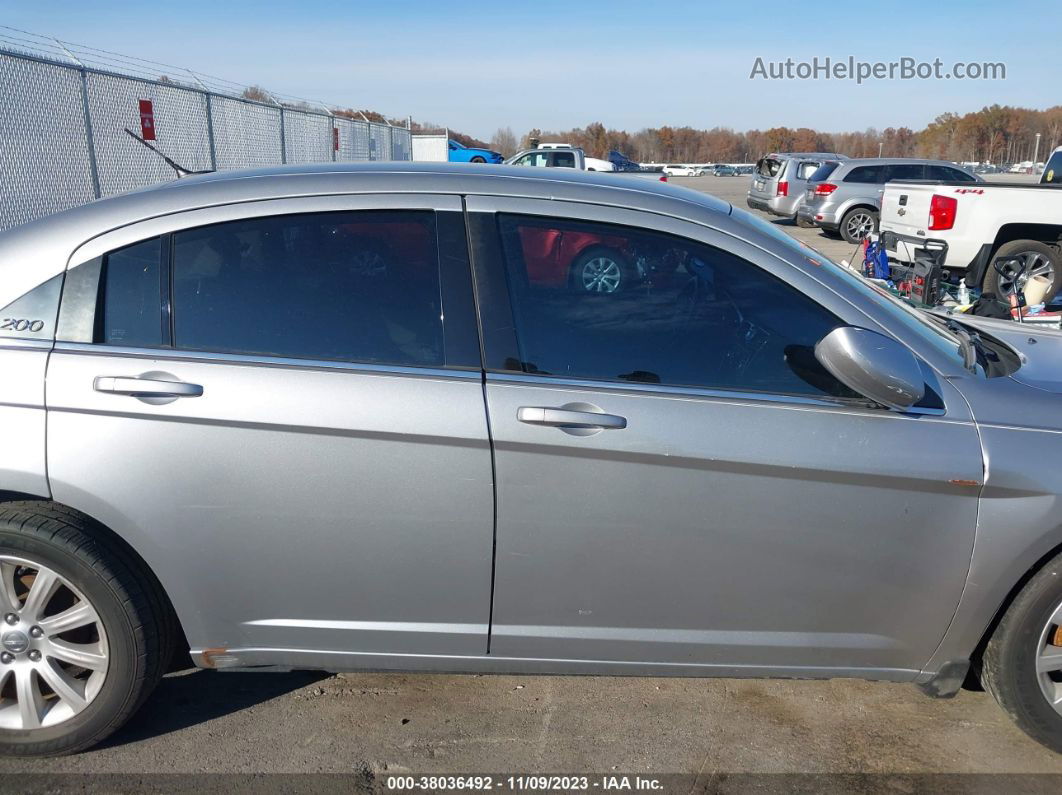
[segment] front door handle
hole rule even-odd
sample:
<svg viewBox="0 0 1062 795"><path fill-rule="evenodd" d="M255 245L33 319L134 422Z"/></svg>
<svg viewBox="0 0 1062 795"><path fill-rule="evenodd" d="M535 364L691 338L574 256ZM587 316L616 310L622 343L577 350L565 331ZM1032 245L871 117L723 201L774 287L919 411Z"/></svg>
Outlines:
<svg viewBox="0 0 1062 795"><path fill-rule="evenodd" d="M163 380L151 378L98 376L94 380L94 391L139 397L158 398L197 397L204 395L202 385L184 382Z"/></svg>
<svg viewBox="0 0 1062 795"><path fill-rule="evenodd" d="M591 411L574 410L562 408L538 407L523 406L518 409L517 418L520 422L531 424L556 427L581 428L622 429L627 428L627 421L625 417Z"/></svg>

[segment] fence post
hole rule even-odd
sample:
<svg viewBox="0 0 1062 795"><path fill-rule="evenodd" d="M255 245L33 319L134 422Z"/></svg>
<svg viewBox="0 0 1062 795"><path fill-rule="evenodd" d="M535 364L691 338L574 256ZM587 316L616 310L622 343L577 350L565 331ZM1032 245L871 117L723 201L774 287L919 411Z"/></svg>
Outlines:
<svg viewBox="0 0 1062 795"><path fill-rule="evenodd" d="M207 127L208 145L211 165L211 169L217 171L217 165L214 134L212 118L212 112L210 92L207 87L191 69L185 69L188 73L201 88L205 103L205 107Z"/></svg>
<svg viewBox="0 0 1062 795"><path fill-rule="evenodd" d="M80 73L82 108L86 133L86 141L88 149L90 172L94 195L97 199L101 197L101 192L90 112L88 100L87 83L87 70L84 64L67 48L63 42L51 36L56 43L76 65Z"/></svg>
<svg viewBox="0 0 1062 795"><path fill-rule="evenodd" d="M286 142L285 119L285 111L283 107L280 107L280 132L281 154L281 163L286 165Z"/></svg>
<svg viewBox="0 0 1062 795"><path fill-rule="evenodd" d="M98 171L97 160L95 151L93 130L88 100L87 83L87 72L83 65L80 69L81 83L82 107L84 117L91 178L95 198L99 199L102 195Z"/></svg>

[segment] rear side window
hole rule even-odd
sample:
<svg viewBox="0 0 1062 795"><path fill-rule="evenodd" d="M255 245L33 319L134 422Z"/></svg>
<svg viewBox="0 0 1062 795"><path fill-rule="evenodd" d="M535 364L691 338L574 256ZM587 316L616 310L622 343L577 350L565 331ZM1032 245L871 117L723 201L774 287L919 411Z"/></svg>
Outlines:
<svg viewBox="0 0 1062 795"><path fill-rule="evenodd" d="M95 340L103 344L127 347L157 347L163 344L162 309L160 286L162 254L161 238L154 238L109 253L103 257L99 297L103 304L96 312Z"/></svg>
<svg viewBox="0 0 1062 795"><path fill-rule="evenodd" d="M173 236L172 292L173 346L180 349L299 358L440 367L444 360L439 271L434 213L417 211L361 211L278 216L229 222L180 232Z"/></svg>
<svg viewBox="0 0 1062 795"><path fill-rule="evenodd" d="M972 182L976 181L974 177L966 172L959 169L946 166L932 164L927 166L927 178L931 180L949 181Z"/></svg>
<svg viewBox="0 0 1062 795"><path fill-rule="evenodd" d="M813 182L818 182L827 180L838 167L839 163L835 161L829 161L820 166L808 176L808 181Z"/></svg>
<svg viewBox="0 0 1062 795"><path fill-rule="evenodd" d="M556 152L553 157L554 157L553 165L556 167L564 167L575 168L575 157L573 152Z"/></svg>
<svg viewBox="0 0 1062 795"><path fill-rule="evenodd" d="M872 184L879 183L884 183L885 169L884 165L873 165L856 167L842 180L847 183Z"/></svg>
<svg viewBox="0 0 1062 795"><path fill-rule="evenodd" d="M810 161L803 161L797 166L795 179L806 180L818 169L820 165L818 162Z"/></svg>
<svg viewBox="0 0 1062 795"><path fill-rule="evenodd" d="M886 168L885 181L896 180L920 180L925 179L925 166L921 164L904 163L891 165Z"/></svg>

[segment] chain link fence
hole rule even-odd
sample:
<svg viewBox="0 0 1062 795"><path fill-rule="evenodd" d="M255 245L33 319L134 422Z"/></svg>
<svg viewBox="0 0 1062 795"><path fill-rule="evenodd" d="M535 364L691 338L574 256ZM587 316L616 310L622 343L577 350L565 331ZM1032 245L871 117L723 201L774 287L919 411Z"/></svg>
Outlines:
<svg viewBox="0 0 1062 795"><path fill-rule="evenodd" d="M92 200L174 179L174 173L160 158L123 132L127 128L140 135L150 130L158 149L188 170L222 170L290 163L411 160L411 134L408 129L332 115L326 108L294 107L249 99L209 88L190 74L197 86L164 77L153 79L88 66L71 56L68 64L60 54L43 57L0 44L0 230Z"/></svg>

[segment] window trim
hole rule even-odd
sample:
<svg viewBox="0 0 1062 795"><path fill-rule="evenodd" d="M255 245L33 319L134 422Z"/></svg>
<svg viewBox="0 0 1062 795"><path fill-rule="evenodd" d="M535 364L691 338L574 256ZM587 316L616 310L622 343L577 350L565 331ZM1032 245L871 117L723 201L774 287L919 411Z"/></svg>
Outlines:
<svg viewBox="0 0 1062 795"><path fill-rule="evenodd" d="M163 307L164 339L170 347L124 349L149 351L154 354L173 352L172 281L172 235L184 230L221 223L266 217L332 212L385 211L425 211L434 213L444 344L442 369L458 371L481 371L480 342L472 292L472 279L461 197L447 194L330 194L320 196L252 201L194 209L149 219L104 233L81 244L69 258L59 308L58 341L115 349L85 338L84 322L75 322L90 311L94 317L100 294L99 272L94 289L81 291L76 298L67 291L66 284L79 280L69 278L80 267L92 267L109 252L157 237L162 239L162 276L160 282L160 302L170 302ZM272 360L319 362L322 360L249 355L250 359L266 362ZM369 363L338 362L342 364L377 366ZM394 369L412 366L397 365L378 365ZM214 352L179 351L194 354Z"/></svg>

